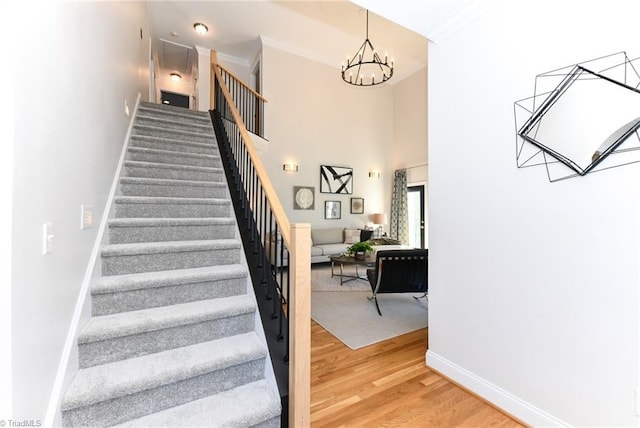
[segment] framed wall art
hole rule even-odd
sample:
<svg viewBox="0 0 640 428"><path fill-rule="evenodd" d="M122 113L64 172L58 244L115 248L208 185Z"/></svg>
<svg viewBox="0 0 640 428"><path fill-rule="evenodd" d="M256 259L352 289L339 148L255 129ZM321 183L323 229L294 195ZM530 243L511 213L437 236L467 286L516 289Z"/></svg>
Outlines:
<svg viewBox="0 0 640 428"><path fill-rule="evenodd" d="M341 202L339 201L325 201L325 219L340 219L341 217Z"/></svg>
<svg viewBox="0 0 640 428"><path fill-rule="evenodd" d="M343 167L324 165L320 165L320 193L345 194L353 194L353 169L348 167Z"/></svg>
<svg viewBox="0 0 640 428"><path fill-rule="evenodd" d="M293 186L293 193L294 199L293 206L294 210L313 210L315 207L315 187L305 186Z"/></svg>
<svg viewBox="0 0 640 428"><path fill-rule="evenodd" d="M364 212L364 198L351 198L351 208L350 210L351 214L363 214Z"/></svg>

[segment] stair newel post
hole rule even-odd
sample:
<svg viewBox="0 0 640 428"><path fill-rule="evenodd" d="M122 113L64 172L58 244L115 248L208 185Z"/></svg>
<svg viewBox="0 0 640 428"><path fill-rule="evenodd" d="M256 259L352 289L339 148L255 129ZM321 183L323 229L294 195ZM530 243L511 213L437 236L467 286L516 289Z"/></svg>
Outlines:
<svg viewBox="0 0 640 428"><path fill-rule="evenodd" d="M310 253L311 245L310 224L292 224L290 230L290 239L289 246L291 259L289 261L290 274L288 312L290 341L289 346L289 427L305 427L310 426L310 347L311 325L310 321L311 295L310 285L311 277L311 268Z"/></svg>

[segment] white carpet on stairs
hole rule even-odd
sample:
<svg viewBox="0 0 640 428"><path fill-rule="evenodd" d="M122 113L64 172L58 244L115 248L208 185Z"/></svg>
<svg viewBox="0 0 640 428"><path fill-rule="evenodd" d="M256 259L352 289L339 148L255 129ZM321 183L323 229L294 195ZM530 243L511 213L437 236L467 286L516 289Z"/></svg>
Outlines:
<svg viewBox="0 0 640 428"><path fill-rule="evenodd" d="M428 326L428 318L427 299L423 298L417 300L412 297L420 294L405 293L397 294L383 294L378 296L378 301L383 315L379 316L374 302L366 299L372 295L368 281L359 279L347 282L341 288L338 277L331 278L330 267L313 267L312 275L311 318L352 349L357 349L369 345ZM324 289L331 290L337 289L342 291L317 291Z"/></svg>

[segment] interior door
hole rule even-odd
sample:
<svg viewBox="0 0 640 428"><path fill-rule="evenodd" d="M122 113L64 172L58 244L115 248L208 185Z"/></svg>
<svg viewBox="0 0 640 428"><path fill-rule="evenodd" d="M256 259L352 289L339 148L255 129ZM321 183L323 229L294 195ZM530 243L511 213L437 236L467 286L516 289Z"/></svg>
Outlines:
<svg viewBox="0 0 640 428"><path fill-rule="evenodd" d="M417 185L407 187L408 206L409 246L417 248L425 248L425 185Z"/></svg>

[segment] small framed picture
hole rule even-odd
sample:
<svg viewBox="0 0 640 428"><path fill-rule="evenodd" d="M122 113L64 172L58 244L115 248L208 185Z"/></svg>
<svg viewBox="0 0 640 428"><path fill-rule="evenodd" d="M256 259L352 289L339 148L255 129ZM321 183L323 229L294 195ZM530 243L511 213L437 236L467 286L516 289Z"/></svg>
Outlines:
<svg viewBox="0 0 640 428"><path fill-rule="evenodd" d="M315 187L305 186L293 186L294 199L294 203L293 210L313 210L315 206L315 194Z"/></svg>
<svg viewBox="0 0 640 428"><path fill-rule="evenodd" d="M341 202L339 201L325 201L325 219L340 219L341 217Z"/></svg>
<svg viewBox="0 0 640 428"><path fill-rule="evenodd" d="M350 210L351 214L363 214L364 212L364 198L351 198L351 206Z"/></svg>

